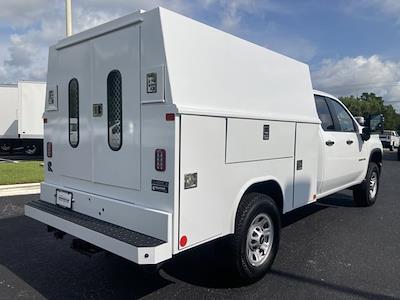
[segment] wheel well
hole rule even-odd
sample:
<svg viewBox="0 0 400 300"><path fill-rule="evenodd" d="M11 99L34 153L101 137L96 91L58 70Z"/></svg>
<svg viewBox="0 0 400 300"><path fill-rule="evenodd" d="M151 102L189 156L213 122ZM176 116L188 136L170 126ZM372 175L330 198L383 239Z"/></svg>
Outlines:
<svg viewBox="0 0 400 300"><path fill-rule="evenodd" d="M379 169L380 170L382 166L382 155L381 151L377 150L375 151L373 151L370 157L370 162L374 162L378 165Z"/></svg>
<svg viewBox="0 0 400 300"><path fill-rule="evenodd" d="M243 195L254 192L264 194L270 196L275 202L278 207L281 214L283 213L283 194L281 188L277 182L272 180L268 181L256 183L250 186Z"/></svg>

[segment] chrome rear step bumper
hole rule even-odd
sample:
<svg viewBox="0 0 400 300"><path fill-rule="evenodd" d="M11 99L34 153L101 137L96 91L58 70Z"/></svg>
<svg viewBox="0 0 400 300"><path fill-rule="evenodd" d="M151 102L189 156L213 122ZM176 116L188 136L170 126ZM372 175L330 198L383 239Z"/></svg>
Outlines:
<svg viewBox="0 0 400 300"><path fill-rule="evenodd" d="M85 215L69 209L63 208L40 200L30 202L25 205L25 215L44 223L50 226L86 241L99 247L139 264L155 264L164 261L172 256L172 251L171 246L168 242L137 232Z"/></svg>

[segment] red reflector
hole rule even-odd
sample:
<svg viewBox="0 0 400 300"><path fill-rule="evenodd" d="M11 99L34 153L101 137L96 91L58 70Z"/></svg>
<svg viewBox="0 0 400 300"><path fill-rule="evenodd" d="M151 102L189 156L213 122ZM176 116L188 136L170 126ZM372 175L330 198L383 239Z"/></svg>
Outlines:
<svg viewBox="0 0 400 300"><path fill-rule="evenodd" d="M45 125L47 122L47 118L44 118L43 121Z"/></svg>
<svg viewBox="0 0 400 300"><path fill-rule="evenodd" d="M50 158L52 157L52 142L47 142L47 157Z"/></svg>
<svg viewBox="0 0 400 300"><path fill-rule="evenodd" d="M158 171L165 171L166 167L166 151L163 149L156 149L155 152L155 169Z"/></svg>
<svg viewBox="0 0 400 300"><path fill-rule="evenodd" d="M174 121L175 119L175 114L173 113L167 113L166 116L166 121Z"/></svg>
<svg viewBox="0 0 400 300"><path fill-rule="evenodd" d="M180 246L183 247L187 244L187 240L188 242L187 236L183 235L180 240Z"/></svg>

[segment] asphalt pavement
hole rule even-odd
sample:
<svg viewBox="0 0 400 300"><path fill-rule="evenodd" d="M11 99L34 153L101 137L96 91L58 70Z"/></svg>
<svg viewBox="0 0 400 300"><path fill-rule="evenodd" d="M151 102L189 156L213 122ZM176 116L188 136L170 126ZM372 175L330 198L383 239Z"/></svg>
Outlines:
<svg viewBox="0 0 400 300"><path fill-rule="evenodd" d="M279 252L271 272L258 282L248 286L240 286L225 269L226 253L222 243L211 243L185 252L168 261L159 272L149 272L121 258L103 253L90 257L78 253L68 247L72 238L67 236L62 240L55 240L43 224L22 216L22 205L28 201L38 199L38 195L7 197L0 198L0 299L128 299L140 298L159 299L201 299L206 298L255 299L400 299L400 163L396 159L396 154L386 152L378 202L371 208L354 207L350 191L341 192L285 216Z"/></svg>

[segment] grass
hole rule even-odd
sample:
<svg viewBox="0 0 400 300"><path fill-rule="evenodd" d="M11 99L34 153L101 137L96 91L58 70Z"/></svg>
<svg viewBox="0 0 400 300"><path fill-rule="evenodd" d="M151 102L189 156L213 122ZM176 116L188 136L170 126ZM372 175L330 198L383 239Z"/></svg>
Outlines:
<svg viewBox="0 0 400 300"><path fill-rule="evenodd" d="M0 163L0 185L16 184L25 183L35 183L40 182L44 180L44 168L45 167L41 166L42 161L21 161L17 163Z"/></svg>

